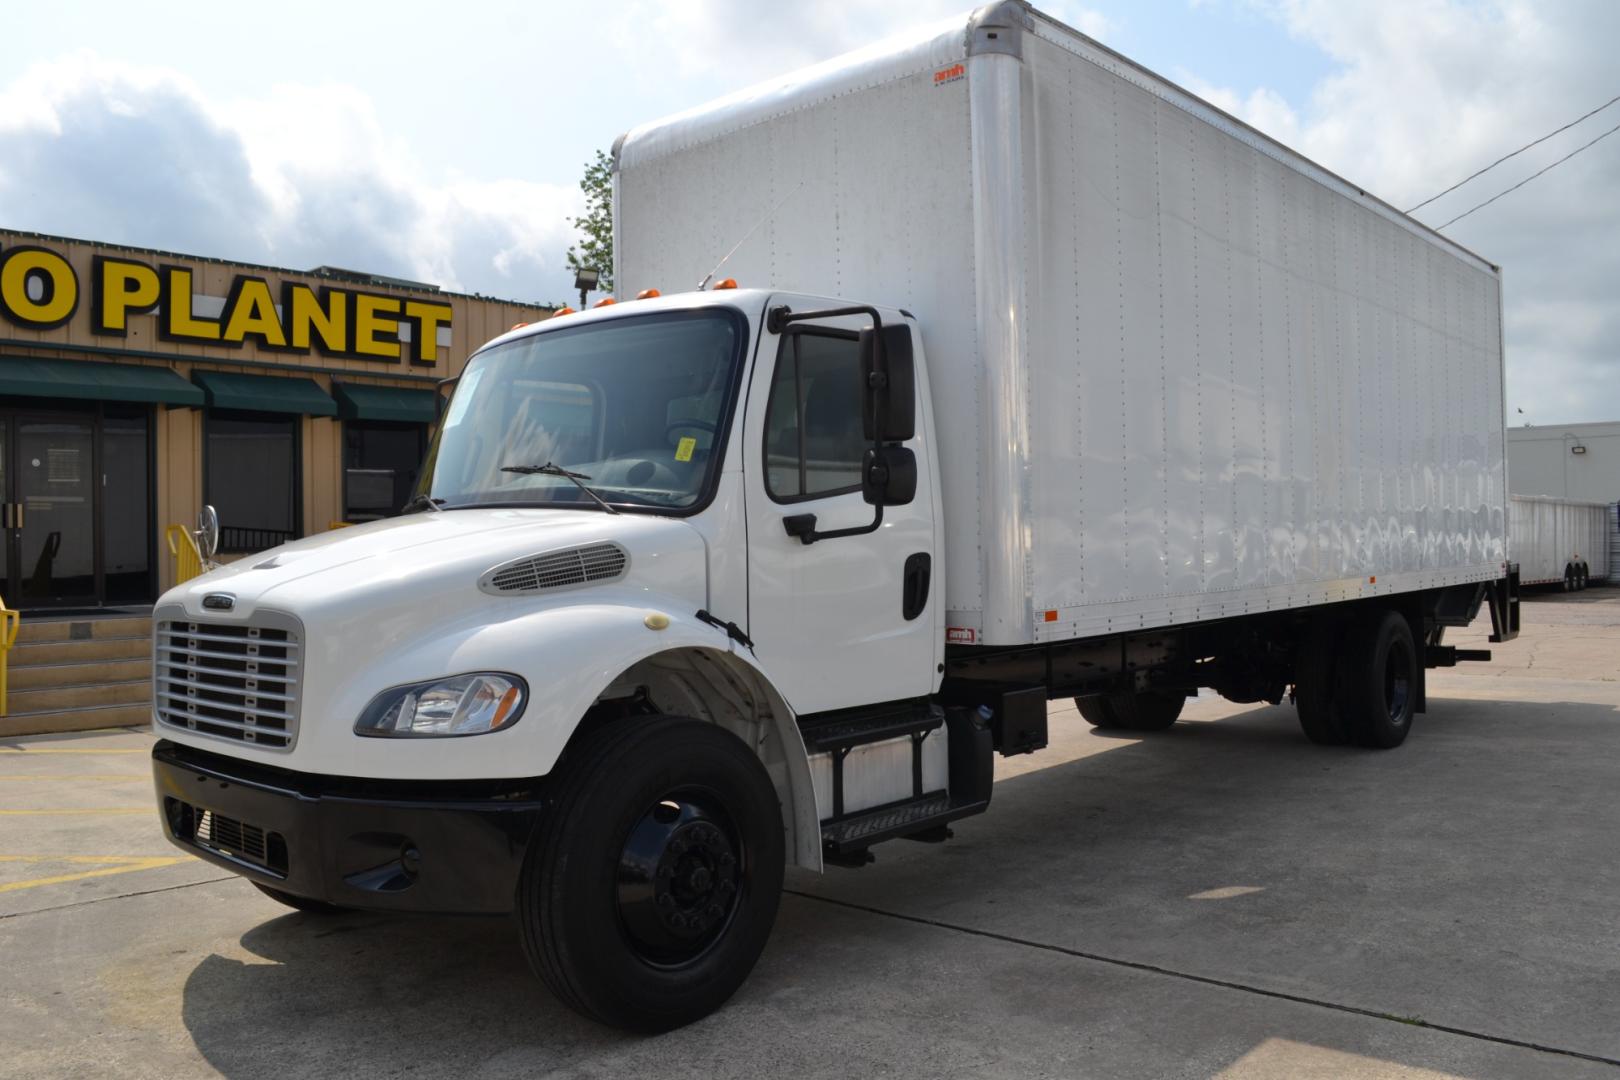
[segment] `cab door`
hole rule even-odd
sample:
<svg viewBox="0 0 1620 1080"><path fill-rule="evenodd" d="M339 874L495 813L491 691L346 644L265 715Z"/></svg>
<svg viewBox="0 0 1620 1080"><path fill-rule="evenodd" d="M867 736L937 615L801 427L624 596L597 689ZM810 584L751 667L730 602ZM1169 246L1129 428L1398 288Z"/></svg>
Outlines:
<svg viewBox="0 0 1620 1080"><path fill-rule="evenodd" d="M881 527L869 532L805 542L788 530L813 514L818 534L870 525L877 509L865 501L861 488L863 456L871 446L863 431L864 377L858 343L859 330L873 323L870 315L817 318L763 331L747 399L744 433L749 566L749 631L762 664L798 714L805 714L926 695L937 686L937 666L943 654L939 588L942 570L936 528L937 487L926 442L930 430L920 342L904 315L881 311L885 325L908 325L915 355L916 434L903 444L914 452L918 471L916 494L908 504L884 507ZM802 312L834 306L823 299L777 295L769 304Z"/></svg>

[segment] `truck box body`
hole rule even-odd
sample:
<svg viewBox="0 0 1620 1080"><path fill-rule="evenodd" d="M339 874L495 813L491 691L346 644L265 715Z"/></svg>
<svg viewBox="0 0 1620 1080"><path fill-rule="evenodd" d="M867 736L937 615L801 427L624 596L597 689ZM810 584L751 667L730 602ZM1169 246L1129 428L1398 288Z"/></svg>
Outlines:
<svg viewBox="0 0 1620 1080"><path fill-rule="evenodd" d="M946 518L944 588L952 643L1012 645L1162 626L1496 578L1507 552L1499 271L1488 263L1181 89L1022 4L1004 3L904 40L889 41L630 132L616 147L616 276L621 295L692 288L740 241L721 273L741 282L897 305L917 317L930 371Z"/></svg>
<svg viewBox="0 0 1620 1080"><path fill-rule="evenodd" d="M1513 495L1510 501L1509 556L1520 565L1520 581L1526 585L1561 583L1572 566L1581 565L1591 579L1602 581L1610 575L1610 550L1611 506L1604 503L1575 501L1548 497Z"/></svg>

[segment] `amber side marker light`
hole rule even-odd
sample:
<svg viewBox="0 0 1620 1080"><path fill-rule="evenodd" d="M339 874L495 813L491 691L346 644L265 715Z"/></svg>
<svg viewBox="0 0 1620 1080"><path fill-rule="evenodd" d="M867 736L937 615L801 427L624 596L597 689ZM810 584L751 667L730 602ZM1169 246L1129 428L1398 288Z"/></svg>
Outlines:
<svg viewBox="0 0 1620 1080"><path fill-rule="evenodd" d="M610 296L603 298L592 305L593 309L600 308L612 305L616 303L615 299Z"/></svg>
<svg viewBox="0 0 1620 1080"><path fill-rule="evenodd" d="M556 318L575 313L575 309L572 308L565 305L554 312L549 318Z"/></svg>
<svg viewBox="0 0 1620 1080"><path fill-rule="evenodd" d="M650 288L641 291L637 294L636 299L641 300L661 297L661 292L656 288Z"/></svg>
<svg viewBox="0 0 1620 1080"><path fill-rule="evenodd" d="M731 278L725 278L713 287L714 290L737 289L737 283L735 279Z"/></svg>

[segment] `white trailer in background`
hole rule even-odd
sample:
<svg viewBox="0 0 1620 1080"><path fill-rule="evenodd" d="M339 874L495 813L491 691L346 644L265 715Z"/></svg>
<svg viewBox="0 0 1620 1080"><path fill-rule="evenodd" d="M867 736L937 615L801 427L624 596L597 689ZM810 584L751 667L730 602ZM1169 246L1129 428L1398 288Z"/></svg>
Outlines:
<svg viewBox="0 0 1620 1080"><path fill-rule="evenodd" d="M1584 589L1591 580L1605 581L1611 574L1610 557L1613 505L1545 497L1514 495L1510 498L1509 556L1519 564L1521 585L1561 584L1565 590Z"/></svg>
<svg viewBox="0 0 1620 1080"><path fill-rule="evenodd" d="M165 826L174 842L296 907L515 914L531 965L564 1002L611 1024L660 1031L704 1016L742 984L770 934L786 864L862 866L889 839L948 840L950 823L989 808L995 756L1043 749L1049 700L1071 697L1098 728L1167 730L1197 687L1243 702L1295 700L1303 733L1314 742L1397 747L1423 710L1426 669L1490 655L1441 643L1488 603L1497 641L1517 631L1516 579L1507 559L1499 275L1491 264L1181 89L1021 3L1001 3L632 131L615 146L617 279L628 300L513 330L471 357L439 426L410 515L309 538L185 583L156 606L155 770Z"/></svg>

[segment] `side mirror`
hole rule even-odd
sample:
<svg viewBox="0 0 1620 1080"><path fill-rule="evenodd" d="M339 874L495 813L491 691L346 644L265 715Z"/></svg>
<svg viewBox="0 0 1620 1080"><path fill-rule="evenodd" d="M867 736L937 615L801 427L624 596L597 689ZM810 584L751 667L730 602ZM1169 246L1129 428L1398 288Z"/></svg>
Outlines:
<svg viewBox="0 0 1620 1080"><path fill-rule="evenodd" d="M210 559L217 553L220 540L220 524L216 509L211 505L204 505L198 515L198 525L195 535L201 554L206 558Z"/></svg>
<svg viewBox="0 0 1620 1080"><path fill-rule="evenodd" d="M862 493L867 504L878 506L896 506L908 504L914 500L917 486L917 469L915 455L911 449L899 446L883 446L865 451L862 470Z"/></svg>
<svg viewBox="0 0 1620 1080"><path fill-rule="evenodd" d="M915 435L915 391L911 331L909 326L903 323L861 330L859 340L859 350L864 378L863 422L865 439L874 442L898 442L910 439Z"/></svg>

